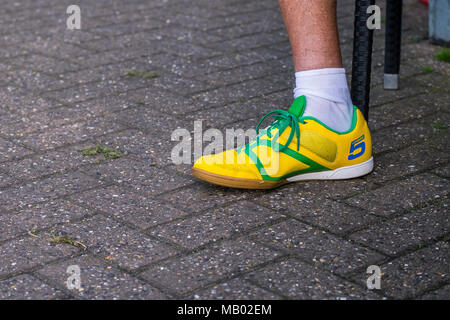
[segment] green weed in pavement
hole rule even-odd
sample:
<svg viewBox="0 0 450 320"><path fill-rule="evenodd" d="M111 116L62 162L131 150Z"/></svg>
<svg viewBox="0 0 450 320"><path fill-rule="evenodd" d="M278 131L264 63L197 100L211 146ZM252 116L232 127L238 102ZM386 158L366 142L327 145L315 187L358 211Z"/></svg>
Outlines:
<svg viewBox="0 0 450 320"><path fill-rule="evenodd" d="M82 152L83 156L95 156L101 154L107 159L115 159L123 157L123 154L119 151L115 149L108 147L100 145L96 145L98 146L93 146L84 148L79 151Z"/></svg>

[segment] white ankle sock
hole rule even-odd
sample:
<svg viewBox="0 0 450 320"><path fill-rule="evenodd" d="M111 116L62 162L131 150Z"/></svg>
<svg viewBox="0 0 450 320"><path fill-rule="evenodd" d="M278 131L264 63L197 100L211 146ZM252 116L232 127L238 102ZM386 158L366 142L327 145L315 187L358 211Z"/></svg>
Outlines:
<svg viewBox="0 0 450 320"><path fill-rule="evenodd" d="M341 68L327 68L298 72L295 73L296 83L296 87L294 90L294 99L304 94L306 97L306 108L303 115L315 117L336 131L345 131L349 129L352 123L353 109L353 105L351 99L345 74L345 69Z"/></svg>

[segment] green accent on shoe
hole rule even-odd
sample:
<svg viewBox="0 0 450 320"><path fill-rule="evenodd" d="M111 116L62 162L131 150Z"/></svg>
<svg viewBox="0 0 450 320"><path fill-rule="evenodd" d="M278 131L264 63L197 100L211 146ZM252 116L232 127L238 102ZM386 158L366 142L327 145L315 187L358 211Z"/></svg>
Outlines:
<svg viewBox="0 0 450 320"><path fill-rule="evenodd" d="M305 156L291 149L287 148L288 143L284 146L276 142L273 140L267 140L263 139L265 140L260 140L258 145L262 145L270 147L273 149L279 149L281 145L283 150L284 151L279 151L309 166L309 168L304 169L293 172L288 174L281 177L272 177L268 175L263 165L258 157L254 152L250 150L250 146L248 144L245 148L244 151L247 155L255 164L264 181L265 180L276 181L288 178L295 175L313 172L326 171L331 169L321 165ZM274 142L275 146L272 145Z"/></svg>
<svg viewBox="0 0 450 320"><path fill-rule="evenodd" d="M354 130L355 127L357 122L357 112L356 112L358 108L355 106L353 106L353 110L352 123L349 129L345 131L341 132L335 130L331 128L317 118L311 116L307 116L299 118L299 120L313 120L325 127L327 129L337 134L341 135L346 134Z"/></svg>
<svg viewBox="0 0 450 320"><path fill-rule="evenodd" d="M297 151L299 150L300 144L300 130L299 123L304 123L302 119L297 118L304 113L306 105L306 96L301 96L295 99L288 111L282 110L275 110L270 112L263 116L259 122L256 127L256 131L258 135L256 139L257 144L260 136L259 129L261 124L269 115L276 119L271 123L268 130L264 130L263 134L267 134L269 138L272 138L271 133L271 129L277 128L278 132L275 141L278 136L282 134L287 127L291 127L292 128L288 138L287 143L283 146L281 150L275 149L275 151L282 152L291 142L296 135L297 141Z"/></svg>
<svg viewBox="0 0 450 320"><path fill-rule="evenodd" d="M302 96L300 96L295 99L294 100L288 111L289 112L294 115L298 117L301 117L303 114L305 110L306 106L306 98L303 94Z"/></svg>

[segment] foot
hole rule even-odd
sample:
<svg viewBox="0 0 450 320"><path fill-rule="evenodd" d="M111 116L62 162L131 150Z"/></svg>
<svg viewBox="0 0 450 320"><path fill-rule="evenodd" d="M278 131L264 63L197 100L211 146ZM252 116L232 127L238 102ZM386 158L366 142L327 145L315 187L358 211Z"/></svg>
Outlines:
<svg viewBox="0 0 450 320"><path fill-rule="evenodd" d="M344 132L338 132L328 127L316 118L303 116L306 104L306 100L304 96L296 98L288 111L282 110L276 110L268 113L260 122L257 127L258 136L246 145L240 148L228 150L216 155L207 155L200 158L196 161L192 169L194 176L210 183L229 187L251 189L271 189L290 182L305 180L326 180L347 179L362 176L371 172L373 168L372 147L370 132L363 116L357 107L353 107L353 120L350 129ZM259 126L264 119L271 115L275 118L269 127L259 132Z"/></svg>

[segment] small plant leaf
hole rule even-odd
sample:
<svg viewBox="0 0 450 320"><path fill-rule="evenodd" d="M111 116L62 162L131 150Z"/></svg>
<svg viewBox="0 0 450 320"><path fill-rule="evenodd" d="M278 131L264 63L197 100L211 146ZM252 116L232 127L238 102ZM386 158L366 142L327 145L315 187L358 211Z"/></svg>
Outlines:
<svg viewBox="0 0 450 320"><path fill-rule="evenodd" d="M84 148L79 151L82 152L83 156L95 156L101 154L107 159L115 159L123 157L123 155L120 151L106 146L98 145L97 146L93 146Z"/></svg>
<svg viewBox="0 0 450 320"><path fill-rule="evenodd" d="M127 70L125 73L126 76L135 77L146 79L149 79L158 77L157 73L153 71L139 70L133 69L129 69L131 70Z"/></svg>

